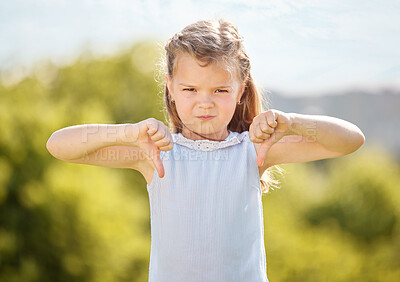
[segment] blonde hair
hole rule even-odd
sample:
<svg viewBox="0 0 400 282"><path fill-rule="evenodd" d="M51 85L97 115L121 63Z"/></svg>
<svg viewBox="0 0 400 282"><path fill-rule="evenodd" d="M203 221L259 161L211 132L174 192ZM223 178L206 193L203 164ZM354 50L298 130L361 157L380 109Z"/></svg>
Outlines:
<svg viewBox="0 0 400 282"><path fill-rule="evenodd" d="M249 58L243 46L243 39L239 34L235 25L228 21L221 19L216 20L205 20L199 21L187 26L168 40L164 48L166 52L163 61L164 68L171 80L175 72L177 57L181 54L189 54L205 65L212 63L218 63L225 67L231 75L235 73L240 81L246 83L240 104L237 104L233 117L228 126L229 130L240 133L244 131L248 131L253 119L263 111L263 98L260 92L256 86L250 73L250 63ZM164 97L165 107L163 108L165 117L168 122L172 132L177 133L181 133L184 125L179 117L174 103L171 99L168 88L165 84L164 93ZM261 181L261 188L263 193L268 192L270 188L277 187L278 181L272 177L271 168L268 168L263 175ZM277 172L283 172L280 168L276 166Z"/></svg>

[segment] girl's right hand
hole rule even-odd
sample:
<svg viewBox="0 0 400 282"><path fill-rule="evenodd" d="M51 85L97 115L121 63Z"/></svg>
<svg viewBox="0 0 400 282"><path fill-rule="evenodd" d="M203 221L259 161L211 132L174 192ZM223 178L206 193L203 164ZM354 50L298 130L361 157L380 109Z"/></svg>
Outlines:
<svg viewBox="0 0 400 282"><path fill-rule="evenodd" d="M139 122L139 134L137 139L137 143L138 147L142 149L147 156L153 163L158 173L160 178L164 177L165 172L163 164L160 158L160 151L170 151L173 147L173 139L169 129L164 123L154 118L150 118Z"/></svg>

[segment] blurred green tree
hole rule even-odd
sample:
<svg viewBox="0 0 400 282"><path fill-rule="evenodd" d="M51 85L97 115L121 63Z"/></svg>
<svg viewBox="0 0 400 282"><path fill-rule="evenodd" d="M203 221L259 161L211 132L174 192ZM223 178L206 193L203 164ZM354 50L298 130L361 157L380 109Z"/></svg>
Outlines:
<svg viewBox="0 0 400 282"><path fill-rule="evenodd" d="M384 150L365 147L356 153L336 159L300 164L282 165L286 172L282 181L282 188L264 197L265 232L269 278L273 281L396 281L400 274L400 258L399 254L400 236L400 228L398 220L400 215L400 192L399 188L400 178L400 170L398 162L390 157Z"/></svg>
<svg viewBox="0 0 400 282"><path fill-rule="evenodd" d="M326 220L335 220L342 230L348 232L356 238L354 239L370 243L374 240L379 240L382 236L386 236L390 239L393 234L395 225L399 219L395 209L396 203L396 199L400 194L396 192L395 185L399 170L395 162L390 160L383 152L378 152L372 155L365 156L349 161L342 159L338 160L331 165L331 179L328 187L329 191L326 200L313 207L309 208L305 216L310 223L314 225L322 224Z"/></svg>
<svg viewBox="0 0 400 282"><path fill-rule="evenodd" d="M147 277L150 242L149 210L147 196L146 183L140 173L132 170L119 170L65 163L53 158L47 151L45 145L52 132L70 125L89 123L118 123L137 122L152 116L163 121L159 88L154 79L156 63L159 57L159 49L154 42L141 42L111 57L94 57L90 52L80 57L71 65L62 67L46 62L39 63L28 77L13 85L6 81L11 75L2 73L3 82L0 86L0 123L3 129L0 139L0 281L145 281Z"/></svg>

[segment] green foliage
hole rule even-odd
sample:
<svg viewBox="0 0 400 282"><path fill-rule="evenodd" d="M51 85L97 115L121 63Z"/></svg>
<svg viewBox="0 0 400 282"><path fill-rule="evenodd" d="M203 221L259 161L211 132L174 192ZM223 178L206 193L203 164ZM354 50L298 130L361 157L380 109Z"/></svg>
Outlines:
<svg viewBox="0 0 400 282"><path fill-rule="evenodd" d="M374 154L374 161L372 162L369 156L363 156L358 159L354 159L350 162L339 160L333 164L331 169L332 173L329 185L329 194L324 201L309 210L306 216L309 221L314 225L323 223L324 221L334 219L342 230L349 232L357 240L361 240L366 243L370 243L374 240L379 240L381 236L387 236L390 238L393 234L396 222L400 219L398 214L395 209L396 204L394 199L398 199L400 195L391 190L395 185L395 181L399 171L382 153L378 152Z"/></svg>
<svg viewBox="0 0 400 282"><path fill-rule="evenodd" d="M159 89L154 79L155 65L159 48L151 42L142 42L110 58L92 58L89 54L82 56L70 66L59 67L47 62L40 63L28 77L13 86L7 81L12 79L8 73L2 73L3 83L0 87L0 123L3 129L0 140L0 281L146 281L150 248L150 223L146 184L142 176L137 171L111 169L64 163L52 157L47 151L45 145L52 132L70 125L88 123L114 123L137 122L152 116L163 121Z"/></svg>
<svg viewBox="0 0 400 282"><path fill-rule="evenodd" d="M45 147L46 141L54 131L70 125L88 123L118 123L137 122L150 117L162 120L162 94L154 79L158 48L152 42L142 42L111 57L93 57L90 53L83 55L71 65L61 67L48 62L39 63L30 75L14 85L9 73L1 73L3 81L0 85L0 123L3 129L0 138L0 281L147 281L150 246L150 218L146 183L141 174L133 170L104 168L62 162L50 156ZM303 164L283 165L286 171L281 188L263 197L268 274L271 281L395 281L400 275L400 219L399 164L382 152L367 147L354 154L337 159Z"/></svg>
<svg viewBox="0 0 400 282"><path fill-rule="evenodd" d="M366 147L351 155L332 160L328 160L311 163L282 165L286 172L282 182L282 188L267 195L263 199L264 203L265 241L267 252L268 275L271 281L396 281L400 274L400 258L399 254L400 236L399 220L400 216L400 196L399 192L400 170L398 163L382 151Z"/></svg>

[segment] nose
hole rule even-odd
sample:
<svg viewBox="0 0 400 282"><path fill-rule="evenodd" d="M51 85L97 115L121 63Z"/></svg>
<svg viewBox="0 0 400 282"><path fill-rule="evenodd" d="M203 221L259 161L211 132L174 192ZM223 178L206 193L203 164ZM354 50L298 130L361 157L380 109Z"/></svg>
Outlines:
<svg viewBox="0 0 400 282"><path fill-rule="evenodd" d="M200 98L198 103L199 107L204 108L210 108L214 106L214 103L212 99L210 94L206 93L201 94L203 95L199 95Z"/></svg>

